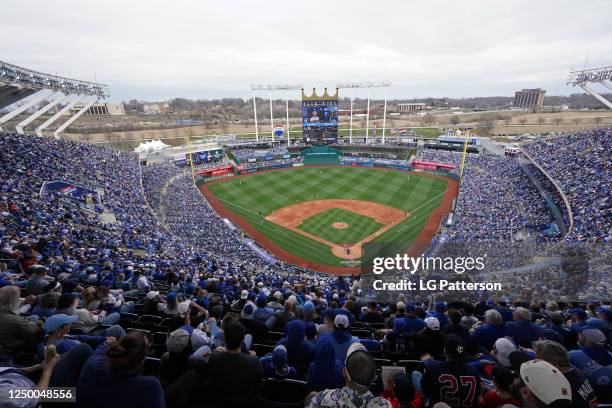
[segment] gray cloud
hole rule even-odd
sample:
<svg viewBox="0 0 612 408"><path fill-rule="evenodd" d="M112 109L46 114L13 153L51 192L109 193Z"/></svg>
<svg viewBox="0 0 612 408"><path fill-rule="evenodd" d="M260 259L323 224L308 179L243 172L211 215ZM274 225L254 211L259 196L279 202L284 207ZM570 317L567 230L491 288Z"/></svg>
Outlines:
<svg viewBox="0 0 612 408"><path fill-rule="evenodd" d="M38 1L28 0L4 0L0 6L0 23L3 33L0 39L0 59L35 69L90 80L97 79L110 85L114 100L135 98L162 99L173 97L209 98L225 96L249 96L248 85L254 82L302 83L307 86L333 85L338 82L389 79L395 84L388 93L392 97L510 95L516 88L543 87L551 94L567 94L576 90L564 85L569 68L582 68L587 55L590 67L611 64L612 27L609 23L612 9L610 0L581 2L561 0L519 1L346 1L312 0L308 2L274 0L258 1L236 0L212 1L140 1L110 0L103 3L71 0Z"/></svg>

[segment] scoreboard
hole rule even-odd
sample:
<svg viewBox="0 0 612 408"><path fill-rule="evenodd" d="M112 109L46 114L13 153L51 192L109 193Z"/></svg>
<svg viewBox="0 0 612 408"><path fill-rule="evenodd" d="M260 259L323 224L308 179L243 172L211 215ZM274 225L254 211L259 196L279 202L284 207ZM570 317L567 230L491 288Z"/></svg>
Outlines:
<svg viewBox="0 0 612 408"><path fill-rule="evenodd" d="M302 89L302 110L303 132L303 139L304 143L314 145L321 145L337 143L338 137L338 90L335 95L329 95L326 87L323 96L317 95L314 88L311 96L306 96Z"/></svg>

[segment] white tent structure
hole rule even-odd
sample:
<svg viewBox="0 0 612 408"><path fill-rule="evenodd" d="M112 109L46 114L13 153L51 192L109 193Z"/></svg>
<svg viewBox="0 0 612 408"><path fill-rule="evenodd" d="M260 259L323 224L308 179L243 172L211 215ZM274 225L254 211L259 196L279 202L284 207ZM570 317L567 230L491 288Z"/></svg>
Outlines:
<svg viewBox="0 0 612 408"><path fill-rule="evenodd" d="M159 151L168 147L170 146L164 143L160 140L153 140L151 141L142 143L137 147L133 150L137 153L147 153Z"/></svg>

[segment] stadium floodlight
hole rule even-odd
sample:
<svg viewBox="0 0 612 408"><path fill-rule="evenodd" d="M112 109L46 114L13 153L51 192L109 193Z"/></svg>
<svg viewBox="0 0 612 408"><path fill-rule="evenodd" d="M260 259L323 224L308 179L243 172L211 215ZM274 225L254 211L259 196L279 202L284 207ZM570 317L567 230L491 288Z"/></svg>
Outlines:
<svg viewBox="0 0 612 408"><path fill-rule="evenodd" d="M366 82L357 82L341 83L337 84L337 88L351 89L358 88L368 88L366 121L366 134L365 139L366 145L368 139L369 133L370 99L370 88L385 88L384 107L383 116L382 142L384 145L385 139L386 121L387 99L387 90L391 85L390 81L370 81ZM352 143L352 130L353 108L353 93L351 90L350 103L349 135L349 143Z"/></svg>
<svg viewBox="0 0 612 408"><path fill-rule="evenodd" d="M594 83L598 83L604 86L610 90L612 90L612 66L607 66L598 68L570 71L569 77L566 83L567 85L578 86L597 99L610 109L612 109L612 103L590 87L589 84Z"/></svg>
<svg viewBox="0 0 612 408"><path fill-rule="evenodd" d="M256 141L259 141L259 134L258 129L256 104L255 95L256 91L269 91L270 119L272 143L275 141L274 122L273 114L272 93L274 91L285 91L286 109L286 121L287 143L289 147L290 141L290 126L289 119L288 96L288 91L293 90L302 90L303 85L272 84L271 84L251 84L253 103L254 120L256 135Z"/></svg>

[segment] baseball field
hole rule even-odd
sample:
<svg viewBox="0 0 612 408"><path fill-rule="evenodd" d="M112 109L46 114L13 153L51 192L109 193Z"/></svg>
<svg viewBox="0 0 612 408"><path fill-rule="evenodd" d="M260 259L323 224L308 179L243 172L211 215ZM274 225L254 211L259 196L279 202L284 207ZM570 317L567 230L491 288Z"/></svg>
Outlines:
<svg viewBox="0 0 612 408"><path fill-rule="evenodd" d="M362 244L369 242L377 242L392 245L399 251L405 251L416 241L429 242L443 214L449 211L456 189L456 181L426 174L392 170L351 167L304 167L256 173L201 185L200 189L220 215L228 218L241 227L262 246L281 259L325 272L340 273L356 273L362 253Z"/></svg>

